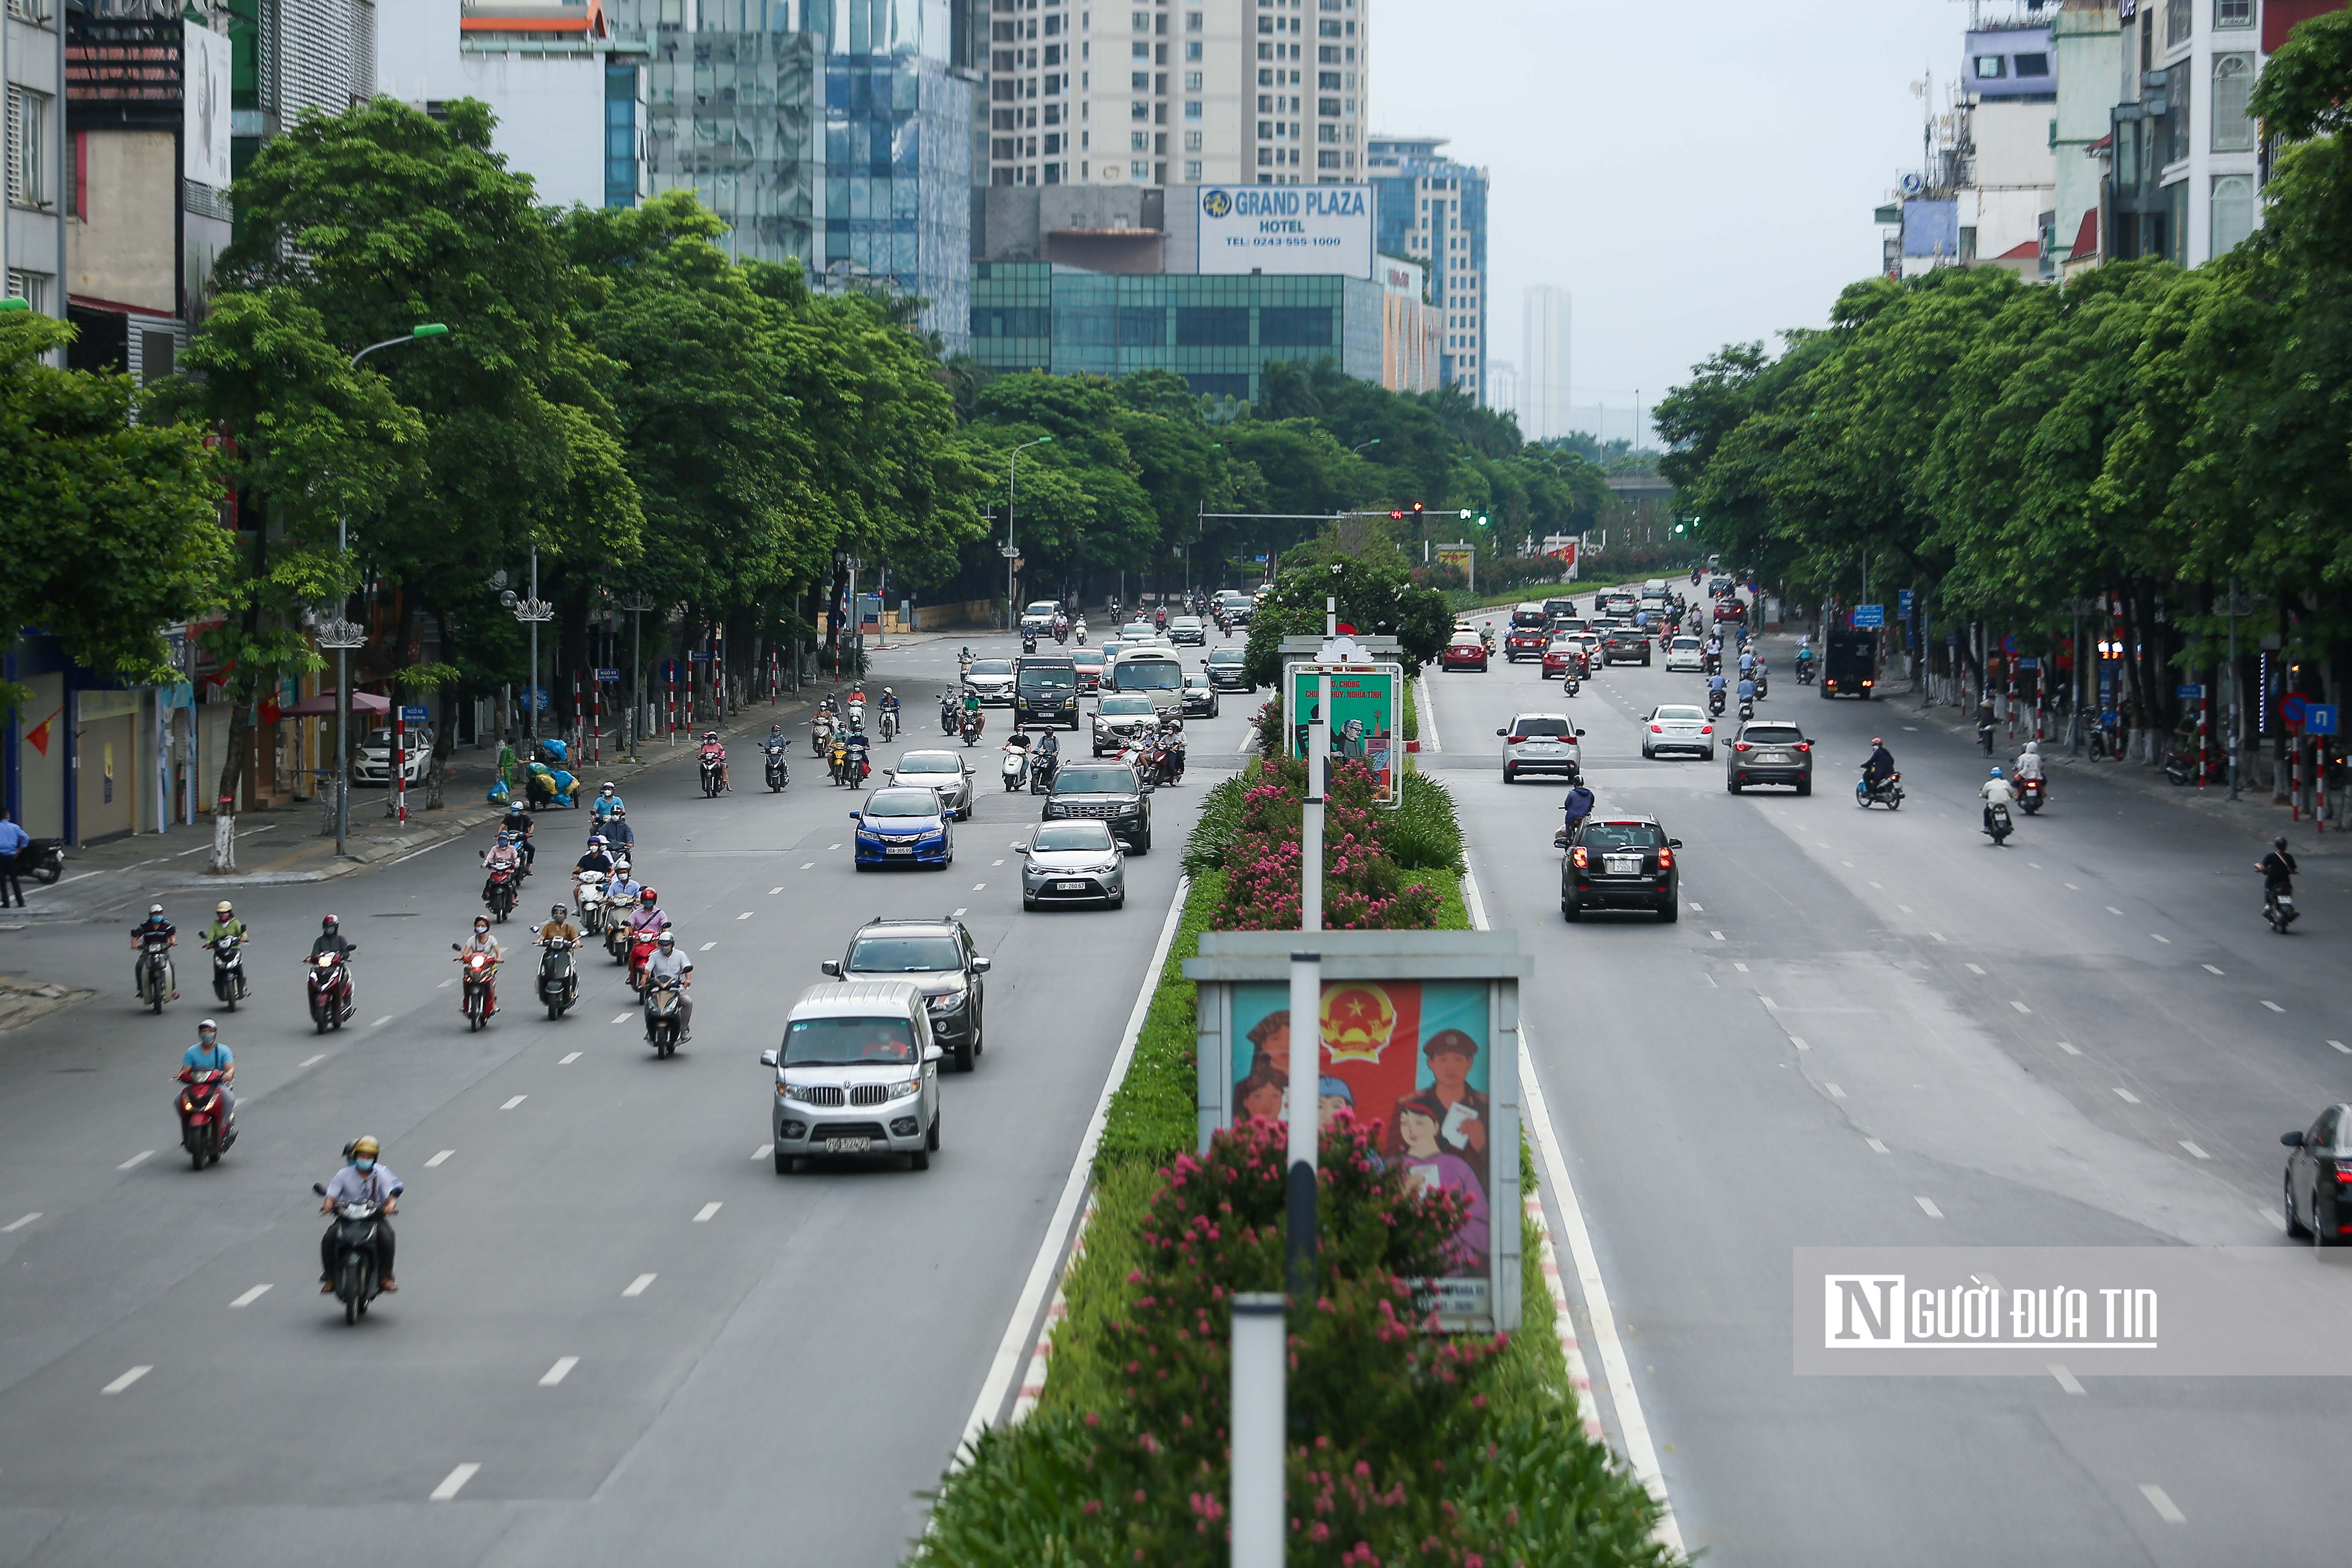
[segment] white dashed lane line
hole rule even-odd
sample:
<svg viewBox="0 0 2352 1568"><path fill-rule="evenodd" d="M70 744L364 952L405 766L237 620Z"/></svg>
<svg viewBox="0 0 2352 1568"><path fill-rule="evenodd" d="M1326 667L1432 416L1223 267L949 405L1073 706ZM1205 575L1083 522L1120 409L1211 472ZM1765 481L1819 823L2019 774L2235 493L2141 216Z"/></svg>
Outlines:
<svg viewBox="0 0 2352 1568"><path fill-rule="evenodd" d="M298 1064L298 1068L307 1068L325 1059L327 1053L319 1053L309 1058Z"/></svg>
<svg viewBox="0 0 2352 1568"><path fill-rule="evenodd" d="M528 1096L520 1094L511 1098L501 1105L500 1110L510 1110L524 1102Z"/></svg>
<svg viewBox="0 0 2352 1568"><path fill-rule="evenodd" d="M2340 1040L2330 1038L2326 1043L2340 1053L2352 1054L2352 1047Z"/></svg>
<svg viewBox="0 0 2352 1568"><path fill-rule="evenodd" d="M2261 1005L2275 1014L2284 1014L2284 1010L2283 1006L2272 1001L2265 999L2261 999Z"/></svg>
<svg viewBox="0 0 2352 1568"><path fill-rule="evenodd" d="M446 1149L438 1152L425 1163L425 1168L436 1168L454 1155L456 1151Z"/></svg>
<svg viewBox="0 0 2352 1568"><path fill-rule="evenodd" d="M805 869L814 868L814 863L804 863L801 868Z"/></svg>
<svg viewBox="0 0 2352 1568"><path fill-rule="evenodd" d="M2151 938L2160 943L2169 945L2171 940L2159 933L2150 932Z"/></svg>
<svg viewBox="0 0 2352 1568"><path fill-rule="evenodd" d="M975 884L972 890L977 891L984 890L986 884L982 883Z"/></svg>
<svg viewBox="0 0 2352 1568"><path fill-rule="evenodd" d="M2222 976L2225 972L2210 963L2204 963L2200 966L2215 976Z"/></svg>
<svg viewBox="0 0 2352 1568"><path fill-rule="evenodd" d="M2082 1395L2084 1392L2083 1386L2065 1366L2053 1363L2048 1369L2063 1392L2070 1395Z"/></svg>
<svg viewBox="0 0 2352 1568"><path fill-rule="evenodd" d="M2063 1040L2056 1042L2057 1047L2070 1055L2078 1056L2082 1054L2079 1048L2069 1042Z"/></svg>
<svg viewBox="0 0 2352 1568"><path fill-rule="evenodd" d="M1915 1201L1923 1212L1930 1218L1940 1219L1944 1217L1942 1211L1930 1198L1924 1195L1916 1195Z"/></svg>
<svg viewBox="0 0 2352 1568"><path fill-rule="evenodd" d="M2139 1098L2127 1089L2118 1086L2113 1089L2114 1093L2127 1103L2134 1104L2141 1103Z"/></svg>
<svg viewBox="0 0 2352 1568"><path fill-rule="evenodd" d="M773 1153L773 1143L763 1143L753 1150L749 1157L755 1162L768 1158Z"/></svg>
<svg viewBox="0 0 2352 1568"><path fill-rule="evenodd" d="M2187 1140L2180 1140L2179 1144L2194 1158L2202 1161L2210 1159L2210 1154L2194 1142Z"/></svg>
<svg viewBox="0 0 2352 1568"><path fill-rule="evenodd" d="M2139 1489L2161 1521L2170 1524L2185 1523L2185 1515L2160 1486L2151 1483L2141 1483Z"/></svg>
<svg viewBox="0 0 2352 1568"><path fill-rule="evenodd" d="M40 1211L27 1214L0 1228L0 1234L10 1234L32 1225L43 1216Z"/></svg>
<svg viewBox="0 0 2352 1568"><path fill-rule="evenodd" d="M1810 1049L1808 1044L1802 1037L1790 1036L1790 1044L1799 1051L1805 1051Z"/></svg>
<svg viewBox="0 0 2352 1568"><path fill-rule="evenodd" d="M232 1300L229 1304L232 1309L242 1308L249 1305L273 1288L271 1284L265 1283L252 1287Z"/></svg>
<svg viewBox="0 0 2352 1568"><path fill-rule="evenodd" d="M723 1206L722 1202L713 1201L703 1205L694 1216L694 1223L708 1223Z"/></svg>
<svg viewBox="0 0 2352 1568"><path fill-rule="evenodd" d="M1888 1147L1880 1140L1874 1137L1865 1139L1865 1143L1873 1152L1882 1154L1890 1153Z"/></svg>
<svg viewBox="0 0 2352 1568"><path fill-rule="evenodd" d="M753 918L753 911L744 911L736 918L740 921L744 921Z"/></svg>
<svg viewBox="0 0 2352 1568"><path fill-rule="evenodd" d="M714 949L717 944L716 940L703 943L698 951L707 952Z"/></svg>
<svg viewBox="0 0 2352 1568"><path fill-rule="evenodd" d="M373 1021L370 1027L381 1026L393 1021L394 1016L384 1016Z"/></svg>
<svg viewBox="0 0 2352 1568"><path fill-rule="evenodd" d="M101 1394L107 1395L117 1394L125 1391L152 1371L152 1366L149 1364L134 1365L101 1389Z"/></svg>
<svg viewBox="0 0 2352 1568"><path fill-rule="evenodd" d="M635 1277L633 1280L622 1292L623 1298L634 1298L642 1296L657 1277L656 1273L646 1273Z"/></svg>
<svg viewBox="0 0 2352 1568"><path fill-rule="evenodd" d="M551 1387L561 1384L580 1361L579 1356L564 1356L557 1359L550 1368L538 1381L541 1387Z"/></svg>
<svg viewBox="0 0 2352 1568"><path fill-rule="evenodd" d="M1721 942L1726 940L1724 933L1719 931L1710 931L1710 936L1714 941Z"/></svg>
<svg viewBox="0 0 2352 1568"><path fill-rule="evenodd" d="M1970 973L1979 976L1986 976L1987 971L1974 963L1969 963L1964 965Z"/></svg>
<svg viewBox="0 0 2352 1568"><path fill-rule="evenodd" d="M558 1065L570 1065L580 1058L583 1053L578 1051L573 1051L559 1058Z"/></svg>
<svg viewBox="0 0 2352 1568"><path fill-rule="evenodd" d="M2014 1010L2021 1014L2031 1014L2032 1010L2028 1005L2021 1001L2011 1000L2011 1005Z"/></svg>
<svg viewBox="0 0 2352 1568"><path fill-rule="evenodd" d="M1824 1085L1827 1093L1833 1099L1843 1100L1846 1098L1846 1093L1840 1085L1832 1082Z"/></svg>
<svg viewBox="0 0 2352 1568"><path fill-rule="evenodd" d="M614 1025L624 1024L629 1021L631 1014L624 1013L615 1016L610 1021Z"/></svg>
<svg viewBox="0 0 2352 1568"><path fill-rule="evenodd" d="M769 896L774 896L780 894L784 889L780 886L769 889Z"/></svg>
<svg viewBox="0 0 2352 1568"><path fill-rule="evenodd" d="M429 1494L429 1501L446 1501L454 1500L482 1467L478 1461L458 1464Z"/></svg>
<svg viewBox="0 0 2352 1568"><path fill-rule="evenodd" d="M1931 931L1927 933L1935 941L1940 943L1944 942L1948 940L1940 932Z"/></svg>
<svg viewBox="0 0 2352 1568"><path fill-rule="evenodd" d="M118 1171L128 1171L136 1167L152 1156L154 1150L141 1152L118 1165Z"/></svg>

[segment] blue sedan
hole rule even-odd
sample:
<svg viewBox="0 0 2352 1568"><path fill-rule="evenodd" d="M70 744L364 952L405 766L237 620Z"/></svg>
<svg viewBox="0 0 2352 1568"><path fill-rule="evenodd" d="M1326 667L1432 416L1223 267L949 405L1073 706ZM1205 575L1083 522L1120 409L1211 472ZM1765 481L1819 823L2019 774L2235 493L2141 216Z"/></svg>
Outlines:
<svg viewBox="0 0 2352 1568"><path fill-rule="evenodd" d="M857 869L897 865L927 865L945 869L953 859L952 824L937 793L929 788L891 787L877 790L868 797L862 811L850 813L858 825L855 837L855 863Z"/></svg>

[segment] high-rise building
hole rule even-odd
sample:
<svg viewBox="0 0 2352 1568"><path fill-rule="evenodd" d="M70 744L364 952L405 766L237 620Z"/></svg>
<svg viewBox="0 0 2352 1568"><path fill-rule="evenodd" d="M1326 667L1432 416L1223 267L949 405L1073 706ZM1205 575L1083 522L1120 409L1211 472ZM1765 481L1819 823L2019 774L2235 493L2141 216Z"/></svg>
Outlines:
<svg viewBox="0 0 2352 1568"><path fill-rule="evenodd" d="M0 295L26 300L33 310L62 319L67 311L60 275L66 266L63 199L65 185L65 0L9 0L0 19L0 63L5 63L5 119L0 121L0 153L5 153L5 200L0 206Z"/></svg>
<svg viewBox="0 0 2352 1568"><path fill-rule="evenodd" d="M972 67L984 82L975 173L993 185L1353 183L1362 177L1361 130L1369 75L1368 0L1133 0L1097 5L1087 0L971 0Z"/></svg>
<svg viewBox="0 0 2352 1568"><path fill-rule="evenodd" d="M1523 365L1517 403L1523 435L1531 441L1567 436L1571 430L1570 413L1572 299L1570 291L1546 283L1527 288L1523 300ZM1507 405L1496 388L1491 405L1500 408Z"/></svg>
<svg viewBox="0 0 2352 1568"><path fill-rule="evenodd" d="M1439 380L1458 387L1475 401L1486 402L1487 171L1444 157L1444 138L1372 137L1367 141L1367 177L1378 189L1377 250L1425 263L1430 268L1430 297L1443 321Z"/></svg>

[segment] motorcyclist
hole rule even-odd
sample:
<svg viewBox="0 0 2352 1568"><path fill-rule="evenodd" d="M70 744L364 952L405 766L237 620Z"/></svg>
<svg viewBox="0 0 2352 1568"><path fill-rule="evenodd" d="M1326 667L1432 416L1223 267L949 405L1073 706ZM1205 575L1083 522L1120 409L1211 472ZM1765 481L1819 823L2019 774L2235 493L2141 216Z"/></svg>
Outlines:
<svg viewBox="0 0 2352 1568"><path fill-rule="evenodd" d="M1725 702L1727 692L1727 678L1717 670L1708 676L1707 680L1710 705L1713 710L1719 712Z"/></svg>
<svg viewBox="0 0 2352 1568"><path fill-rule="evenodd" d="M703 760L717 758L719 777L724 792L731 793L731 783L729 778L725 749L716 731L712 730L705 732L698 754Z"/></svg>
<svg viewBox="0 0 2352 1568"><path fill-rule="evenodd" d="M208 946L226 937L233 937L243 942L251 941L247 926L235 915L231 900L222 900L216 904L215 921L200 933L200 941Z"/></svg>
<svg viewBox="0 0 2352 1568"><path fill-rule="evenodd" d="M1808 637L1801 637L1794 656L1795 662L1798 668L1801 684L1804 676L1809 672L1816 656Z"/></svg>
<svg viewBox="0 0 2352 1568"><path fill-rule="evenodd" d="M1078 644L1083 647L1087 644L1088 634L1087 623L1082 614L1075 623L1074 635Z"/></svg>
<svg viewBox="0 0 2352 1568"><path fill-rule="evenodd" d="M966 685L961 693L961 701L962 722L975 736L984 729L984 715L982 710L980 696L976 689Z"/></svg>
<svg viewBox="0 0 2352 1568"><path fill-rule="evenodd" d="M1864 765L1864 777L1874 791L1893 778L1896 770L1895 762L1882 738L1873 737L1873 751Z"/></svg>
<svg viewBox="0 0 2352 1568"><path fill-rule="evenodd" d="M852 784L861 781L871 772L868 759L870 741L861 726L855 726L839 738L845 752L845 764Z"/></svg>
<svg viewBox="0 0 2352 1568"><path fill-rule="evenodd" d="M171 999L177 1000L175 966L169 955L169 950L177 947L176 928L164 917L163 907L158 903L152 905L145 919L132 928L130 945L135 956L141 952L146 940L158 934L165 938L164 977ZM138 970L134 960L134 995L137 995Z"/></svg>
<svg viewBox="0 0 2352 1568"><path fill-rule="evenodd" d="M2275 837L2271 851L2256 865L2263 877L2266 900L2272 894L2293 895L2292 878L2300 871L2296 860L2288 848L2288 839L2284 836Z"/></svg>
<svg viewBox="0 0 2352 1568"><path fill-rule="evenodd" d="M518 846L523 875L529 876L535 858L535 819L523 805L510 804L506 817L500 826L502 833L512 837Z"/></svg>
<svg viewBox="0 0 2352 1568"><path fill-rule="evenodd" d="M341 932L338 916L331 913L322 918L320 933L314 941L310 952L311 962L323 955L333 953L347 960L358 951L356 945L347 941Z"/></svg>
<svg viewBox="0 0 2352 1568"><path fill-rule="evenodd" d="M486 871L494 872L502 869L518 870L523 866L523 852L509 835L501 831L490 850L484 855L483 861Z"/></svg>
<svg viewBox="0 0 2352 1568"><path fill-rule="evenodd" d="M607 840L602 834L595 834L589 838L585 851L575 863L575 887L580 874L593 871L610 878L614 865Z"/></svg>
<svg viewBox="0 0 2352 1568"><path fill-rule="evenodd" d="M1751 673L1743 673L1737 689L1738 699L1743 709L1751 709L1756 698L1756 683Z"/></svg>
<svg viewBox="0 0 2352 1568"><path fill-rule="evenodd" d="M903 729L903 718L901 702L891 687L885 686L882 689L878 706L879 712L889 716L891 732L895 734Z"/></svg>
<svg viewBox="0 0 2352 1568"><path fill-rule="evenodd" d="M694 966L691 960L677 948L674 932L663 928L656 940L656 950L647 959L644 971L649 984L669 978L678 979L680 986L680 1041L690 1039L694 1003L690 995L691 977Z"/></svg>
<svg viewBox="0 0 2352 1568"><path fill-rule="evenodd" d="M1024 776L1034 763L1031 754L1031 740L1025 732L1016 729L1003 742L1002 749L1008 756L1016 756L1021 759L1020 766Z"/></svg>
<svg viewBox="0 0 2352 1568"><path fill-rule="evenodd" d="M488 915L477 915L475 919L472 937L459 948L456 960L461 963L477 954L487 954L490 963L486 975L485 1018L496 1016L499 1010L495 987L497 969L503 960L502 949L492 931ZM463 1005L461 986L460 991L461 1011Z"/></svg>
<svg viewBox="0 0 2352 1568"><path fill-rule="evenodd" d="M609 845L617 858L635 843L634 833L627 820L625 806L616 805L614 811L604 822L604 832Z"/></svg>
<svg viewBox="0 0 2352 1568"><path fill-rule="evenodd" d="M1983 805L1983 822L1988 830L1992 825L1995 805L2006 806L2014 803L2015 792L2000 767L1996 766L1990 770L1990 775L1987 783L1980 787L1979 795Z"/></svg>
<svg viewBox="0 0 2352 1568"><path fill-rule="evenodd" d="M234 1131L236 1098L230 1089L236 1078L235 1058L229 1048L218 1039L216 1021L207 1017L198 1024L198 1041L184 1051L181 1078L217 1070L222 1072L220 1102L221 1130L225 1139Z"/></svg>
<svg viewBox="0 0 2352 1568"><path fill-rule="evenodd" d="M379 1162L380 1143L373 1136L363 1135L354 1140L345 1152L348 1163L327 1182L320 1212L331 1215L343 1203L372 1202L381 1206L374 1230L375 1261L380 1289L390 1294L398 1290L394 1273L395 1237L385 1217L397 1211L397 1198L405 1187L399 1178ZM333 1294L339 1226L331 1223L321 1241L320 1294Z"/></svg>
<svg viewBox="0 0 2352 1568"><path fill-rule="evenodd" d="M630 864L625 857L615 860L614 873L606 887L608 908L617 910L625 909L637 900L642 889L634 879Z"/></svg>
<svg viewBox="0 0 2352 1568"><path fill-rule="evenodd" d="M537 940L541 945L555 940L566 940L577 945L582 939L580 930L571 921L569 907L561 903L551 905L549 920L540 928Z"/></svg>
<svg viewBox="0 0 2352 1568"><path fill-rule="evenodd" d="M1580 780L1569 791L1563 804L1566 830L1572 836L1581 821L1590 816L1596 807L1596 799L1592 792Z"/></svg>
<svg viewBox="0 0 2352 1568"><path fill-rule="evenodd" d="M1994 706L1989 694L1980 698L1976 715L1976 725L1980 743L1987 753L1990 753L1996 720Z"/></svg>
<svg viewBox="0 0 2352 1568"><path fill-rule="evenodd" d="M1058 768L1059 744L1056 734L1049 729L1035 743L1032 759L1033 779L1041 774L1049 780Z"/></svg>
<svg viewBox="0 0 2352 1568"><path fill-rule="evenodd" d="M658 905L656 889L648 884L638 889L636 896L638 905L628 916L627 926L632 942L638 940L641 934L657 932L670 922Z"/></svg>
<svg viewBox="0 0 2352 1568"><path fill-rule="evenodd" d="M2039 741L2027 741L2023 751L2016 760L2011 771L2013 778L2021 782L2031 780L2040 782L2045 780L2045 763L2039 752Z"/></svg>
<svg viewBox="0 0 2352 1568"><path fill-rule="evenodd" d="M1752 674L1757 661L1755 654L1743 647L1738 660L1738 669L1743 676Z"/></svg>

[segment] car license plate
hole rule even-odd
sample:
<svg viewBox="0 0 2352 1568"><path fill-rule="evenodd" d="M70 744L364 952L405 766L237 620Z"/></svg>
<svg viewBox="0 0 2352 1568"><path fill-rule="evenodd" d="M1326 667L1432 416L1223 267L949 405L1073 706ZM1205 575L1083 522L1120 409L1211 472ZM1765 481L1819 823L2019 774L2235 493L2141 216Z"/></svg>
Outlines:
<svg viewBox="0 0 2352 1568"><path fill-rule="evenodd" d="M887 848L886 853L892 856L911 856L914 852L912 847L891 847Z"/></svg>
<svg viewBox="0 0 2352 1568"><path fill-rule="evenodd" d="M1613 876L1626 876L1638 875L1642 868L1642 858L1637 856L1612 856L1604 858L1605 873Z"/></svg>
<svg viewBox="0 0 2352 1568"><path fill-rule="evenodd" d="M1767 752L1759 757L1759 762L1780 764L1786 764L1790 759L1786 753L1777 752Z"/></svg>
<svg viewBox="0 0 2352 1568"><path fill-rule="evenodd" d="M1072 880L1056 881L1055 887L1057 890L1074 892L1083 891L1086 886L1083 881Z"/></svg>
<svg viewBox="0 0 2352 1568"><path fill-rule="evenodd" d="M869 1137L858 1136L855 1137L830 1137L824 1141L825 1152L833 1154L862 1153L869 1151L872 1141Z"/></svg>

